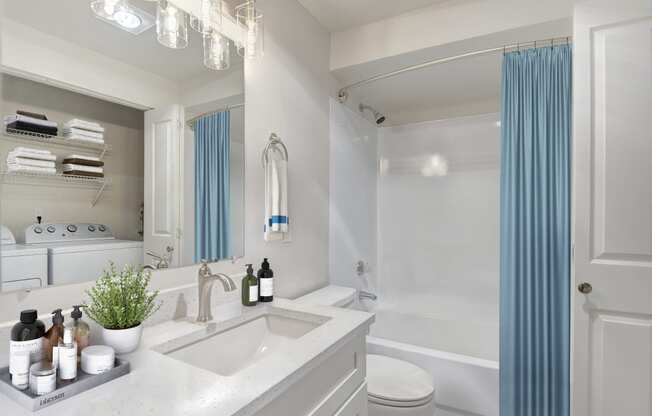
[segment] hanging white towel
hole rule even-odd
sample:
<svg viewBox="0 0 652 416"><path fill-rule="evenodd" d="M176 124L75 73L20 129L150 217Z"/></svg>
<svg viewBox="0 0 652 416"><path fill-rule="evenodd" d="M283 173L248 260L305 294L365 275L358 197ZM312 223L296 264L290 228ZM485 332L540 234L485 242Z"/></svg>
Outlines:
<svg viewBox="0 0 652 416"><path fill-rule="evenodd" d="M265 213L264 236L264 241L274 241L283 240L288 237L289 229L288 201L287 196L287 160L271 158L267 163L265 167Z"/></svg>

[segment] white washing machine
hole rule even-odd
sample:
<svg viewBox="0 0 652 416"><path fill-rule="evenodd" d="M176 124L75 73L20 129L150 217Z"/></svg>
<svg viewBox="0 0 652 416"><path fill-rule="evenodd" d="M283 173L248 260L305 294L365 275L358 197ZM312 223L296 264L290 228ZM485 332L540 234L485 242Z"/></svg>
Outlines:
<svg viewBox="0 0 652 416"><path fill-rule="evenodd" d="M48 271L48 254L46 248L38 247L33 247L21 244L17 244L14 235L6 226L2 225L0 233L0 291L8 291L26 289L39 288L47 285Z"/></svg>
<svg viewBox="0 0 652 416"><path fill-rule="evenodd" d="M57 285L83 282L97 279L113 262L118 271L122 270L125 265L142 266L143 256L143 241L136 241L115 239L109 226L102 224L78 223L53 223L49 224L35 224L28 227L25 232L25 241L28 246L46 248L48 253L48 284Z"/></svg>

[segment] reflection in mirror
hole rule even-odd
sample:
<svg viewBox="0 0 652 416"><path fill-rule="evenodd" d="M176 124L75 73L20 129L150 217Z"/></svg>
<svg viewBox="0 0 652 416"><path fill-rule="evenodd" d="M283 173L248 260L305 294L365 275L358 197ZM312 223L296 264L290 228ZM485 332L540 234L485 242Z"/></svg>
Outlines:
<svg viewBox="0 0 652 416"><path fill-rule="evenodd" d="M155 27L128 32L94 17L87 0L71 0L64 3L41 0L23 0L6 4L1 37L13 47L3 49L2 112L5 123L0 134L0 233L0 290L5 291L69 284L96 279L113 262L119 269L128 264L153 269L190 265L201 259L215 260L244 256L244 94L242 62L230 41L230 68L218 71L204 67L203 35L190 29L187 48L179 50L168 49L157 42ZM148 15L156 16L156 2L134 0L129 3Z"/></svg>
<svg viewBox="0 0 652 416"><path fill-rule="evenodd" d="M240 95L226 99L186 108L186 128L184 144L184 189L184 226L185 232L183 238L184 264L196 263L204 259L208 260L241 257L244 252L244 194L244 96Z"/></svg>

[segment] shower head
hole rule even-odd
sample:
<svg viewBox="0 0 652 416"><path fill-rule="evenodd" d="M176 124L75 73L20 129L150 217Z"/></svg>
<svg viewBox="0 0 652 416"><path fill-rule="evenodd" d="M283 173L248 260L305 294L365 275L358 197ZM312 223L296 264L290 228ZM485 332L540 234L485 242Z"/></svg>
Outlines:
<svg viewBox="0 0 652 416"><path fill-rule="evenodd" d="M381 125L386 119L386 117L375 109L373 107L360 103L359 106L359 110L360 112L364 112L365 110L369 110L373 115L375 121L377 125Z"/></svg>

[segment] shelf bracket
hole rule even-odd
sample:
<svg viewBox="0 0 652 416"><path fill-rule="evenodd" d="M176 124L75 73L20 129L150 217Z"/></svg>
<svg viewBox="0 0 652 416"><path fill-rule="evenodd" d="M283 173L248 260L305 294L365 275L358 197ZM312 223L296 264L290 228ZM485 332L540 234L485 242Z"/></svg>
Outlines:
<svg viewBox="0 0 652 416"><path fill-rule="evenodd" d="M102 161L107 151L107 145L103 146L99 155L99 159Z"/></svg>
<svg viewBox="0 0 652 416"><path fill-rule="evenodd" d="M106 181L104 183L103 181L100 187L97 191L92 201L91 202L91 207L93 207L96 205L105 189L107 184Z"/></svg>

